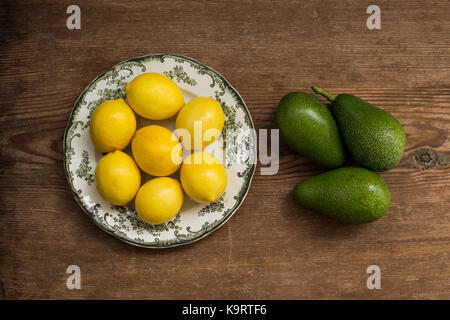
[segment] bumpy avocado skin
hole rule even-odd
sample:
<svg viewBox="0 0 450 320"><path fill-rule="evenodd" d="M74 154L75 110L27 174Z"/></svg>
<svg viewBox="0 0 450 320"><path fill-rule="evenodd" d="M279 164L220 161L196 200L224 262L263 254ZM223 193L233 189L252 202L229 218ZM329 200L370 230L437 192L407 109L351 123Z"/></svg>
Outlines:
<svg viewBox="0 0 450 320"><path fill-rule="evenodd" d="M390 206L390 192L384 180L376 173L365 168L353 167L345 167L329 171L324 173L301 181L294 189L294 196L303 207L321 213L344 223L361 224L374 221L382 217L388 210Z"/></svg>
<svg viewBox="0 0 450 320"><path fill-rule="evenodd" d="M333 169L341 166L345 160L345 154L336 123L331 113L325 105L315 97L309 94L300 92L293 92L284 96L281 100L279 104L276 117L281 136L288 146L299 154L307 157L326 168Z"/></svg>
<svg viewBox="0 0 450 320"><path fill-rule="evenodd" d="M362 165L367 168L377 171L385 171L393 168L400 162L405 148L406 138L404 130L402 126L393 116L386 112L355 96L348 94L341 94L333 101L331 111L335 118L339 128L341 136L350 154Z"/></svg>

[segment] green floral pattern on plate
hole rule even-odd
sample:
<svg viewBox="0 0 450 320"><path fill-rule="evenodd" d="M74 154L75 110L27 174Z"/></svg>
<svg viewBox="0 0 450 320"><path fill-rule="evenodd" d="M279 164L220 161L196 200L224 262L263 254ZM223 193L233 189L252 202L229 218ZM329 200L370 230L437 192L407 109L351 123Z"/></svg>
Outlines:
<svg viewBox="0 0 450 320"><path fill-rule="evenodd" d="M75 103L64 135L64 165L68 181L76 200L89 217L102 229L126 242L139 246L151 248L159 248L175 246L193 242L205 236L225 223L239 207L247 194L255 170L256 156L256 141L252 119L244 102L236 90L219 73L193 59L184 56L165 54L156 54L131 59L120 63L91 82ZM197 204L186 196L184 206L170 222L154 226L140 221L132 204L125 206L114 206L105 201L97 192L94 181L94 171L99 160L102 156L92 145L89 134L90 117L101 102L125 96L124 86L138 75L145 72L156 72L164 74L174 80L181 89L187 101L197 96L210 96L218 100L224 111L226 120L222 137L205 149L213 153L218 150L226 155L227 162L226 167L228 178L228 184L224 195L215 202L208 204ZM238 139L230 134L239 130L239 143L233 142ZM145 120L138 123L138 128L152 123ZM154 122L172 129L168 122ZM236 161L236 148L243 161ZM143 176L144 181L152 177Z"/></svg>

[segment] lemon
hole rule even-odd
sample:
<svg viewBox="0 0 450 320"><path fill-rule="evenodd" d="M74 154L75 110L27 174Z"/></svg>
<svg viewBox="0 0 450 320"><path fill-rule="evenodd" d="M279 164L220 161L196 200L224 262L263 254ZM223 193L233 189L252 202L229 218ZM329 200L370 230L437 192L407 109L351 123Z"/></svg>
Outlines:
<svg viewBox="0 0 450 320"><path fill-rule="evenodd" d="M177 171L182 161L183 152L181 144L175 135L169 130L164 127L157 125L151 125L139 129L132 140L131 147L134 158L139 167L145 172L154 176L167 176Z"/></svg>
<svg viewBox="0 0 450 320"><path fill-rule="evenodd" d="M124 152L116 150L116 151L106 154L98 163L95 173L95 180L97 189L102 197L106 200L115 205L125 205L133 199L137 192L140 186L141 178L139 169L131 157Z"/></svg>
<svg viewBox="0 0 450 320"><path fill-rule="evenodd" d="M170 220L181 208L183 203L184 197L182 188L180 184L177 180L167 177L162 177L160 178L154 178L143 185L139 190L136 196L135 202L135 206L139 219L148 223L155 224L159 224Z"/></svg>
<svg viewBox="0 0 450 320"><path fill-rule="evenodd" d="M183 162L180 171L180 179L184 190L195 202L204 203L215 201L224 193L227 182L227 175L224 167L217 158L210 154L205 152L195 152L187 157Z"/></svg>
<svg viewBox="0 0 450 320"><path fill-rule="evenodd" d="M135 115L131 108L128 106L123 98L118 98L120 99L106 101L100 104L94 112L90 122L90 134L92 142L98 151L105 153L117 150L123 150L129 143L136 129L136 120Z"/></svg>
<svg viewBox="0 0 450 320"><path fill-rule="evenodd" d="M145 73L138 76L126 85L126 94L128 102L136 113L145 118L155 120L160 120L167 119L175 115L182 107L186 103L180 89L178 87L171 79L162 74L156 73Z"/></svg>
<svg viewBox="0 0 450 320"><path fill-rule="evenodd" d="M197 150L202 149L219 137L224 125L224 114L220 104L215 99L207 97L197 97L188 102L181 110L177 116L176 121L176 127L178 136L182 139L183 144L187 150ZM185 132L189 133L189 136L185 137Z"/></svg>

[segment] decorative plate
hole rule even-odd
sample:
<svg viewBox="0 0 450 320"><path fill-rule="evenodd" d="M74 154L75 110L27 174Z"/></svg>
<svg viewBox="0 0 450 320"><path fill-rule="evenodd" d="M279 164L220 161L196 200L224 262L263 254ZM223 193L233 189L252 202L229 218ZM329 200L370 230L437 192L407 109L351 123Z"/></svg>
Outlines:
<svg viewBox="0 0 450 320"><path fill-rule="evenodd" d="M223 76L211 68L206 66L191 58L178 55L164 54L154 54L127 60L118 64L110 70L94 79L83 92L74 105L64 136L64 168L75 199L88 216L100 227L107 232L130 244L151 248L171 247L194 242L207 235L221 226L236 212L247 194L255 170L256 158L256 140L253 123L249 112L242 98ZM215 154L222 153L228 177L228 182L224 195L216 201L206 205L196 203L186 196L182 209L171 221L157 225L151 225L139 220L132 203L127 206L115 206L104 200L97 191L94 180L94 172L98 162L103 155L95 150L90 138L89 131L90 117L99 104L106 100L125 97L125 85L140 74L148 72L158 72L170 77L182 90L186 102L197 96L213 96L222 106L225 116L225 124L222 136L204 150ZM174 130L174 119L162 121L150 121L137 116L138 127L156 123ZM152 177L143 173L143 183ZM129 148L124 151L129 152Z"/></svg>

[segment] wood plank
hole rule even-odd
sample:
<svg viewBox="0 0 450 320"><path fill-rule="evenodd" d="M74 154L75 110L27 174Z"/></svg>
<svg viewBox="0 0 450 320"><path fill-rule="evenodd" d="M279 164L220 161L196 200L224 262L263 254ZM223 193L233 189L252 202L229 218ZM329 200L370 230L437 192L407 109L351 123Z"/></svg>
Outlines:
<svg viewBox="0 0 450 320"><path fill-rule="evenodd" d="M388 298L450 299L450 212L450 144L448 134L450 127L450 7L447 1L376 1L382 11L382 30L367 30L366 23L368 1L179 1L76 1L82 11L82 30L72 31L65 28L67 1L41 1L0 2L0 172L0 297L10 299L37 298L259 299ZM148 250L132 247L103 232L91 222L75 202L65 179L62 162L62 141L65 127L74 102L87 84L99 74L121 61L136 56L160 52L177 53L192 57L220 71L242 95L250 110L257 129L276 128L274 116L277 103L285 93L296 90L311 92L309 87L319 84L334 93L353 93L391 112L404 125L407 136L406 152L398 168L382 174L392 193L392 208L382 220L364 226L346 226L301 208L292 197L292 188L297 182L324 170L281 145L280 171L274 176L261 176L258 168L249 193L243 205L227 224L206 238L192 245L168 250ZM82 268L82 290L67 290L65 270L72 263ZM382 271L382 290L368 290L366 268L372 264L379 265Z"/></svg>

